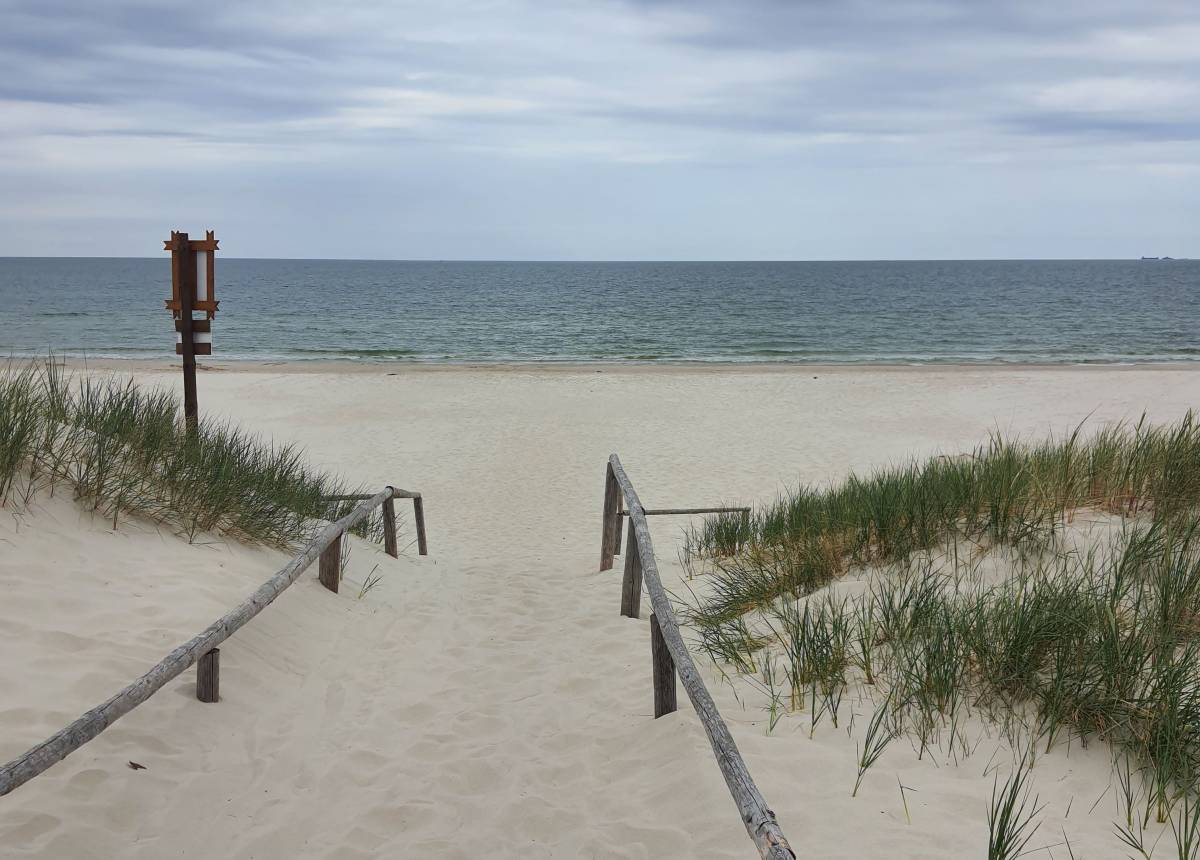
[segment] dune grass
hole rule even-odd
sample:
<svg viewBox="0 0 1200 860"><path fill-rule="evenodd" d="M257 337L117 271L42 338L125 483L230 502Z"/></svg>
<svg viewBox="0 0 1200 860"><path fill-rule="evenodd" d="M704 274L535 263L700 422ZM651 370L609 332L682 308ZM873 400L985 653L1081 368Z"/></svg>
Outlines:
<svg viewBox="0 0 1200 860"><path fill-rule="evenodd" d="M773 725L780 707L808 721L810 733L823 721L836 726L842 699L864 696L879 703L857 757L856 793L890 738L907 736L918 759L934 748L956 761L971 755L977 742L968 737L968 720L976 717L1000 726L1014 748L1034 751L1099 741L1110 745L1129 808L1115 832L1128 847L1140 844L1148 822L1169 823L1183 856L1194 857L1200 843L1200 497L1200 430L1191 414L1173 426L1121 425L1085 439L1080 429L1064 438L1030 445L994 438L966 457L941 457L848 480L828 489L803 488L749 519L714 518L689 535L683 561L708 570L685 617L714 661L748 677L759 690L770 684ZM1019 854L1034 826L1023 775L995 788L989 856ZM852 568L868 578L850 597L826 587ZM1110 535L1102 540L1075 521L1086 512L1087 520Z"/></svg>
<svg viewBox="0 0 1200 860"><path fill-rule="evenodd" d="M359 492L334 476L312 470L297 447L267 442L225 421L202 420L194 437L185 432L177 399L166 391L142 388L131 380L70 373L52 358L43 362L11 363L0 371L0 506L26 506L38 492L56 493L67 487L79 504L118 525L122 516L137 515L164 525L191 541L206 533L218 533L251 542L289 549L310 536L317 521L335 519L347 513L354 502L328 502L325 497ZM376 538L382 527L376 516L357 530L361 535Z"/></svg>
<svg viewBox="0 0 1200 860"><path fill-rule="evenodd" d="M1026 758L1018 762L1002 787L996 776L993 786L988 815L989 839L987 860L1015 860L1023 854L1041 824L1036 819L1041 808L1036 796L1030 801L1029 779L1031 764Z"/></svg>
<svg viewBox="0 0 1200 860"><path fill-rule="evenodd" d="M689 535L688 553L709 558L714 569L706 609L708 616L732 619L779 596L809 594L856 565L898 562L957 537L975 544L1044 549L1082 507L1127 516L1146 514L1158 520L1191 510L1200 498L1200 424L1190 412L1180 423L1165 427L1150 426L1144 419L1133 426L1113 425L1085 440L1081 426L1064 438L1030 444L996 435L968 455L930 458L862 476L852 475L839 485L826 488L804 486L747 518L740 514L711 517Z"/></svg>
<svg viewBox="0 0 1200 860"><path fill-rule="evenodd" d="M710 656L753 676L752 686L771 692L772 729L784 710L806 719L810 734L825 722L837 727L843 700L859 695L879 702L857 757L855 793L891 738L907 736L918 759L935 749L955 761L971 756L975 745L966 725L972 716L1000 726L1014 748L1028 747L1031 767L1035 750L1100 741L1109 744L1118 763L1124 757L1127 819L1116 831L1128 845L1140 840L1148 822L1171 823L1188 845L1200 845L1192 823L1200 790L1200 520L1191 515L1127 525L1107 544L1092 550L1009 557L1012 577L990 585L969 560L929 554L878 571L862 594L844 598L825 593L771 603L752 621L717 621L699 641L702 647L724 636L724 650L709 648ZM1015 826L999 845L1023 844L1022 828ZM693 612L688 620L704 629L705 616ZM1018 789L1008 784L1003 797L1012 802Z"/></svg>

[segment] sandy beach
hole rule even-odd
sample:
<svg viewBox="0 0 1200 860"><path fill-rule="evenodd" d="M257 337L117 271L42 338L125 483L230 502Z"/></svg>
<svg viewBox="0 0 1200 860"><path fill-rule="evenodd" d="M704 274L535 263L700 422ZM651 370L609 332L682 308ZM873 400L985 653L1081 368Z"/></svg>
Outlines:
<svg viewBox="0 0 1200 860"><path fill-rule="evenodd" d="M222 647L222 702L195 702L191 671L67 760L0 801L0 841L6 857L151 858L585 857L754 857L692 708L652 720L647 609L639 621L619 617L620 572L597 573L604 460L617 451L647 507L760 503L799 482L827 483L858 469L972 447L994 430L1034 437L1120 420L1174 421L1200 401L1200 369L1189 367L839 367L737 368L300 366L222 365L200 375L200 407L268 436L304 445L312 463L373 487L392 484L424 492L431 554L420 559L412 546L396 560L355 539L347 577L352 587L380 572L378 588L329 595L310 574ZM131 521L116 531L57 495L0 521L0 761L13 758L101 700L240 600L288 560L285 553L214 541L191 546L152 526ZM855 732L822 725L810 739L800 717L788 717L768 734L762 703L738 695L699 657L715 698L760 787L799 854L814 857L962 858L987 852L988 761L1007 754L994 736L961 766L893 744L853 799ZM1033 774L1044 809L1036 846L1060 846L1066 833L1076 857L1119 857L1108 753L1099 745L1043 755ZM652 519L657 556L669 587L683 575L676 557L686 517ZM165 363L95 365L173 389L179 372ZM401 546L414 539L407 509ZM896 781L908 787L909 824Z"/></svg>
<svg viewBox="0 0 1200 860"><path fill-rule="evenodd" d="M1165 860L1200 860L1200 23L1200 3L524 2L148 3L144 0L0 2L0 860L610 860Z"/></svg>

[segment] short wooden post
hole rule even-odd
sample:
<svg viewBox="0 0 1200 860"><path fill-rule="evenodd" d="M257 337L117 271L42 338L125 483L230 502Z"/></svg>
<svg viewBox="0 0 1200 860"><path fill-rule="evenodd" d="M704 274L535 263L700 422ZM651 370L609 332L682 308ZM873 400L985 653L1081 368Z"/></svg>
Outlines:
<svg viewBox="0 0 1200 860"><path fill-rule="evenodd" d="M675 665L662 635L656 616L652 613L650 617L655 719L677 710Z"/></svg>
<svg viewBox="0 0 1200 860"><path fill-rule="evenodd" d="M613 566L613 559L619 525L620 488L615 476L611 463L606 466L606 472L602 532L602 544L600 566L600 570L610 570Z"/></svg>
<svg viewBox="0 0 1200 860"><path fill-rule="evenodd" d="M322 553L319 560L319 582L335 594L339 591L341 569L341 547L344 531L336 537Z"/></svg>
<svg viewBox="0 0 1200 860"><path fill-rule="evenodd" d="M385 552L393 558L398 557L397 534L396 516L394 498L390 497L383 502L382 509Z"/></svg>
<svg viewBox="0 0 1200 860"><path fill-rule="evenodd" d="M614 555L622 555L622 526L623 494L618 493L618 499L616 525L614 535Z"/></svg>
<svg viewBox="0 0 1200 860"><path fill-rule="evenodd" d="M197 662L196 687L196 696L199 701L207 703L215 703L219 701L219 648L213 648L202 655Z"/></svg>
<svg viewBox="0 0 1200 860"><path fill-rule="evenodd" d="M428 555L424 513L423 504L423 498L419 495L413 497L413 505L415 525L417 533L418 549L419 555L424 556Z"/></svg>
<svg viewBox="0 0 1200 860"><path fill-rule="evenodd" d="M640 601L642 586L642 571L639 547L632 517L628 517L629 521L626 548L621 604L621 615L627 617L638 618L640 613Z"/></svg>

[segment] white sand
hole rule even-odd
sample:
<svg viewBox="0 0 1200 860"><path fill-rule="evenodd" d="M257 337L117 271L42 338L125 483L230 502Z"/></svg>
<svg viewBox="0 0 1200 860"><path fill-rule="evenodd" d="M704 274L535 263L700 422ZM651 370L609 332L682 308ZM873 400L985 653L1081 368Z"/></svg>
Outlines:
<svg viewBox="0 0 1200 860"><path fill-rule="evenodd" d="M0 801L0 856L59 858L528 857L755 857L686 698L676 716L651 720L647 622L619 618L619 571L596 574L604 459L617 450L648 507L762 501L793 482L834 480L848 470L976 443L994 428L1030 433L1137 415L1172 421L1200 399L1200 373L1187 369L1123 369L513 370L277 372L261 369L203 374L201 407L308 447L312 460L371 484L393 483L425 492L432 557L395 560L356 540L348 578L357 583L378 563L384 581L360 600L352 583L334 598L307 576L222 648L222 703L199 704L191 671L62 764ZM145 525L128 524L116 533L59 497L0 520L0 760L20 753L108 695L244 596L287 560L279 553L220 545L190 547ZM855 741L825 722L810 741L801 719L789 717L768 737L761 701L739 702L711 671L709 683L757 780L795 846L810 857L958 857L984 854L991 776L982 776L999 742L986 740L963 766L916 757L904 741L892 745L853 800ZM1098 799L1110 781L1107 754L1095 747L1042 757L1034 781L1047 806L1035 844L1060 843L1065 829L1077 857L1123 857L1112 830L1114 799ZM659 561L670 579L682 520L653 522ZM912 824L905 824L896 777L908 787ZM174 385L177 376L141 369L142 378Z"/></svg>

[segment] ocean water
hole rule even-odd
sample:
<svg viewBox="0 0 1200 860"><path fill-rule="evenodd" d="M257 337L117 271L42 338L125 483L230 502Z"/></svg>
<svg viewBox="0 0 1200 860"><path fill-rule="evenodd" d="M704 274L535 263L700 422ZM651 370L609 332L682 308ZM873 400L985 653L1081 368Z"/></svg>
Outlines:
<svg viewBox="0 0 1200 860"><path fill-rule="evenodd" d="M422 362L536 362L993 363L997 362L1114 363L1195 360L1200 357L1200 261L929 261L925 262L607 263L327 261L224 259L218 255L216 277L221 310L213 326L214 359L335 359ZM0 258L0 355L61 354L138 358L173 356L174 327L162 304L170 289L169 258L154 259Z"/></svg>

